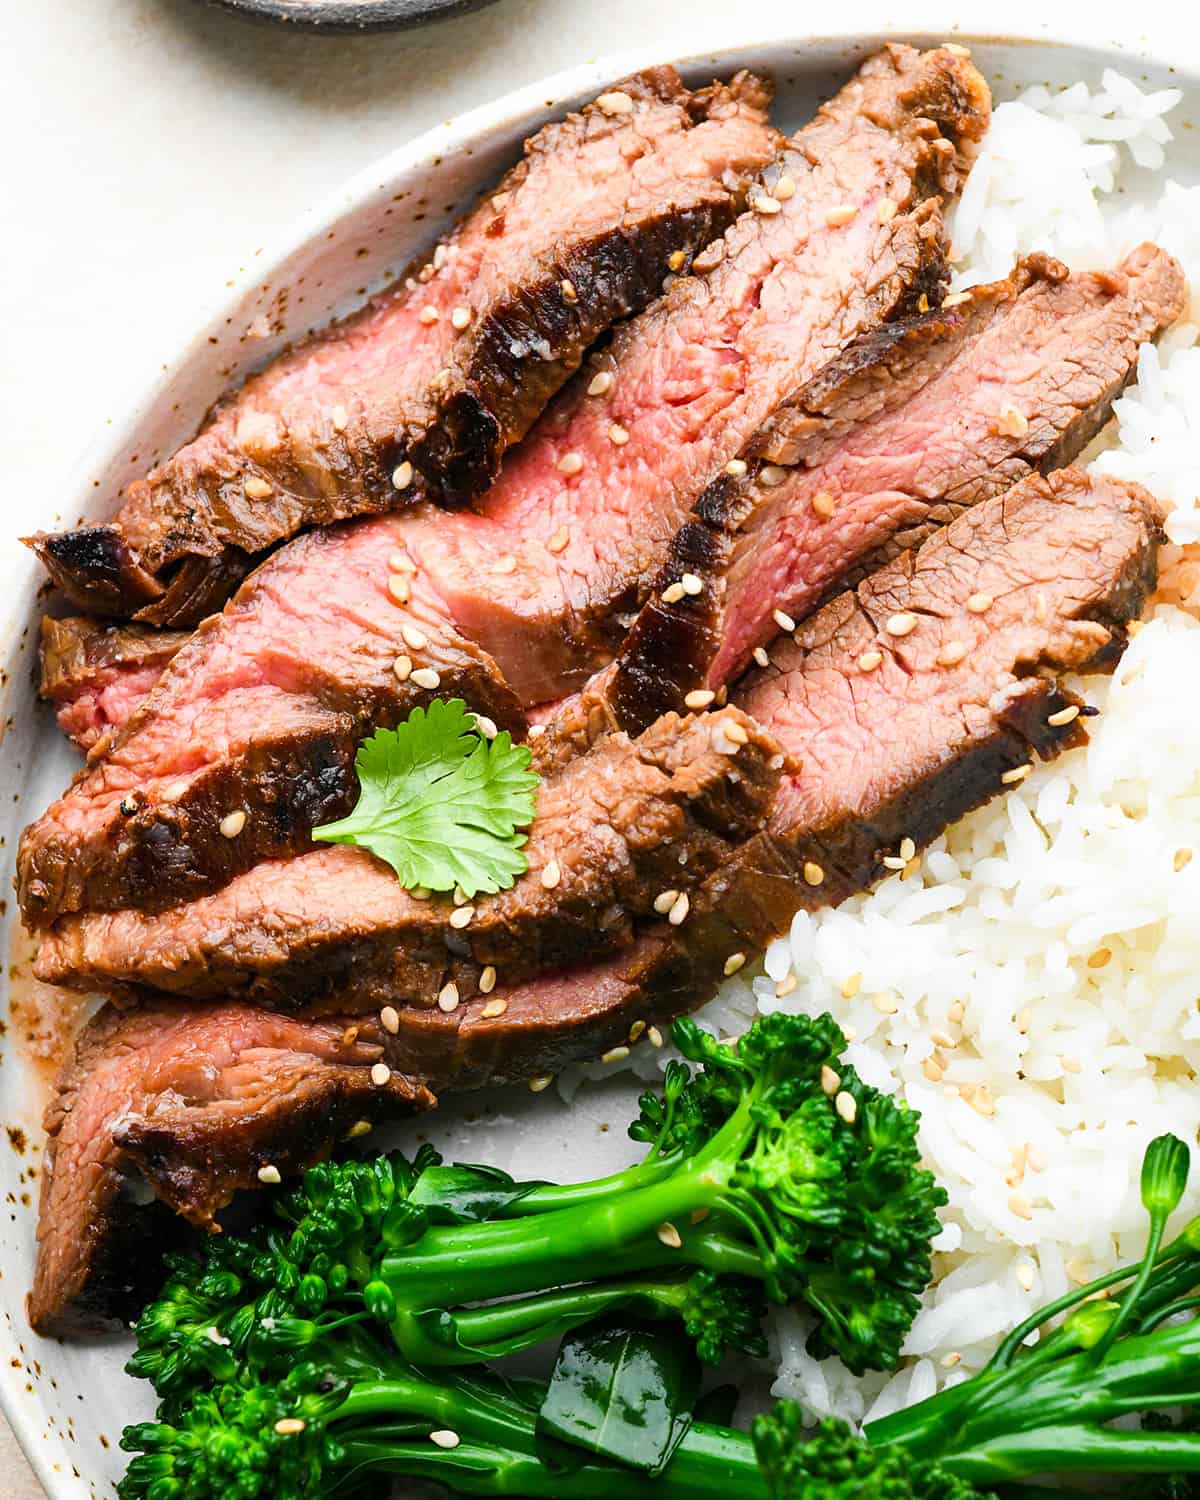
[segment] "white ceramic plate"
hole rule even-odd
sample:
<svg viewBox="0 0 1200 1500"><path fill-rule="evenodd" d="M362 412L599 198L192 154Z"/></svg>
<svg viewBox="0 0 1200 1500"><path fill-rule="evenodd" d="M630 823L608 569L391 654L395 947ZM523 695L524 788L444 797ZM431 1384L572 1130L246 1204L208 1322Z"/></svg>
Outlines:
<svg viewBox="0 0 1200 1500"><path fill-rule="evenodd" d="M371 265L403 266L517 156L521 140L544 120L590 97L622 73L664 59L642 53L591 63L531 86L429 133L354 177L323 210L305 217L273 258L264 254L212 323L200 329L177 363L132 405L122 427L107 429L64 494L47 497L41 523L48 528L103 516L105 499L191 435L210 403L245 372L264 363L287 342L353 308L379 281L363 286L360 247L372 246ZM111 1495L124 1465L116 1444L124 1424L149 1412L148 1388L122 1375L127 1339L74 1346L36 1338L24 1322L24 1298L31 1276L41 1152L39 1118L49 1080L31 1039L30 985L17 974L10 983L7 1031L0 1042L0 1124L0 1185L6 1207L0 1227L0 1401L52 1500L98 1500ZM636 1087L616 1080L610 1086L589 1088L570 1109L551 1092L536 1097L516 1091L468 1100L423 1127L440 1147L465 1159L485 1159L525 1174L576 1175L603 1169L632 1154L623 1132ZM0 881L10 890L13 851L20 828L58 793L78 764L33 692L39 571L14 538L0 534L0 569L7 589L0 607L0 772ZM1150 56L1142 44L1107 48L1070 40L962 37L1001 99L1034 82L1097 81L1104 65L1118 65L1153 87L1183 86L1188 95L1174 121L1196 120L1200 111L1200 49L1189 60ZM746 65L772 73L778 86L775 122L789 131L799 125L864 55L892 36L931 46L951 33L890 29L880 34L807 40L791 36L728 48L680 64L691 82ZM1183 127L1170 151L1169 172L1187 182L1200 178L1200 132ZM20 938L9 901L0 921L8 966L19 960ZM409 1148L419 1138L412 1127L396 1135Z"/></svg>

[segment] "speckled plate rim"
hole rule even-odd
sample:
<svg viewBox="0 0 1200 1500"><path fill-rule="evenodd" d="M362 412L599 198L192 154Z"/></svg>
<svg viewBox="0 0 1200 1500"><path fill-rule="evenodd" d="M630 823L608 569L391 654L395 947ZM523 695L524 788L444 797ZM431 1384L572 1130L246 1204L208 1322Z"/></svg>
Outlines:
<svg viewBox="0 0 1200 1500"><path fill-rule="evenodd" d="M231 340L230 329L245 328L271 309L270 284L287 280L289 265L306 252L320 265L319 245L379 206L399 184L407 197L421 187L438 189L438 203L482 186L524 135L554 114L595 94L603 84L646 65L673 59L689 74L730 70L744 62L798 72L843 65L886 40L907 40L924 46L947 40L1006 49L1029 47L1073 71L1074 54L1091 75L1104 62L1171 73L1181 85L1200 92L1200 26L1172 18L1138 17L1125 35L1099 36L1048 22L1000 32L962 21L960 6L925 6L903 21L879 21L877 8L862 0L845 0L841 28L805 35L781 24L747 38L738 19L698 29L681 25L678 49L660 43L581 63L443 123L356 173L319 206L305 213L246 269L170 365L158 370L84 454L60 496L47 496L40 521L49 528L93 513L96 499L145 469L148 447L169 447L183 440L222 384L270 358L296 329L285 329L247 347L244 333L228 363L204 374L204 399L189 398L182 414L170 402L195 366L212 364L212 346ZM17 1364L18 1342L32 1344L44 1367L51 1369L58 1345L35 1338L14 1323L0 1327L0 1405L51 1500L92 1500L95 1482L71 1472L85 1455L63 1439L61 1425L47 1432L47 1407L26 1391L26 1371ZM8 603L0 614L0 713L12 716L0 766L11 763L26 782L37 776L46 746L34 750L40 731L12 713L15 699L30 700L29 670L23 655L41 578L29 555L10 535L0 535L0 568L8 586ZM1 1084L7 1096L25 1094L25 1120L34 1125L20 1059L11 1049ZM325 310L342 312L377 283L345 267L345 293ZM431 208L413 239L427 243L451 212L448 203L443 211ZM4 1300L13 1306L12 1279L26 1268L5 1266ZM12 838L3 861L11 871Z"/></svg>
<svg viewBox="0 0 1200 1500"><path fill-rule="evenodd" d="M494 4L498 0L427 0L417 15L410 12L411 0L207 0L208 4L249 22L285 25L292 30L329 35L405 30L468 14Z"/></svg>

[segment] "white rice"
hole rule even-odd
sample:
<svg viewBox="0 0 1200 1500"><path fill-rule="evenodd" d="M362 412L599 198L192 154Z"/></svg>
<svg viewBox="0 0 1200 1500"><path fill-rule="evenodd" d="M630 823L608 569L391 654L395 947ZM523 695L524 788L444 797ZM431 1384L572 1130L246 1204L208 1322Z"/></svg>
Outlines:
<svg viewBox="0 0 1200 1500"><path fill-rule="evenodd" d="M740 1033L758 1010L837 1014L853 1039L847 1054L866 1080L921 1110L921 1151L948 1193L934 1281L908 1339L905 1369L857 1381L835 1360L816 1361L805 1352L806 1324L790 1312L774 1322L775 1393L796 1396L812 1414L863 1420L921 1398L979 1368L1005 1332L1038 1305L1140 1251L1146 1227L1136 1185L1147 1140L1169 1128L1195 1144L1200 1138L1200 636L1200 515L1200 191L1146 175L1163 168L1177 90L1148 93L1109 69L1096 92L1081 82L1056 95L1039 86L1000 106L952 223L959 287L1006 275L1017 255L1042 249L1078 268L1112 264L1142 239L1154 239L1182 258L1194 293L1184 324L1141 355L1137 377L1095 452L1096 467L1145 484L1171 506L1161 599L1121 662L1117 677L1075 684L1099 710L1089 747L1069 754L948 831L909 872L834 910L799 915L756 973L729 980L699 1018L720 1035ZM663 1066L664 1052L642 1046L629 1062L646 1076ZM1180 1214L1200 1213L1200 1173ZM1138 207L1122 206L1127 185L1141 194Z"/></svg>

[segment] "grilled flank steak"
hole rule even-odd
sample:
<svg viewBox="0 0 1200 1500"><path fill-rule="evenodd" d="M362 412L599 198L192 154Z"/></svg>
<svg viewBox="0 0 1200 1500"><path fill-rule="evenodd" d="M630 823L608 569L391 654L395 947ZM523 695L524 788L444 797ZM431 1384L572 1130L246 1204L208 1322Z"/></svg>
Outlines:
<svg viewBox="0 0 1200 1500"><path fill-rule="evenodd" d="M130 489L112 524L31 539L51 575L82 609L163 624L192 624L218 608L254 554L309 525L395 508L423 489L451 502L472 497L494 477L503 450L521 437L597 336L656 297L671 263L687 264L740 209L748 183L777 150L778 138L765 117L770 88L750 74L691 93L671 68L658 68L620 83L582 111L545 127L527 143L524 158L426 259L354 316L282 356L219 404L198 436Z"/></svg>

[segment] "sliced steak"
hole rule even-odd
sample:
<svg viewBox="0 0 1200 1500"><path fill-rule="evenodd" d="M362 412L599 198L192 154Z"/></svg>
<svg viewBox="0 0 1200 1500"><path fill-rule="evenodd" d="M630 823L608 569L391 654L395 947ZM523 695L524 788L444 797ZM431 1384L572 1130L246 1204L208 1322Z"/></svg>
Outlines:
<svg viewBox="0 0 1200 1500"><path fill-rule="evenodd" d="M38 957L37 974L86 990L147 987L200 998L244 997L285 1011L327 1003L340 1009L402 1004L450 1006L494 988L497 969L507 984L631 945L635 921L672 905L724 862L767 821L785 761L778 744L735 708L687 719L668 715L634 741L613 733L542 784L527 853L530 869L509 889L457 910L448 897L419 900L405 892L391 869L362 850L327 846L295 859L264 862L212 895L156 915L135 911L64 916L46 936Z"/></svg>
<svg viewBox="0 0 1200 1500"><path fill-rule="evenodd" d="M157 910L216 887L261 860L311 846L310 829L349 812L357 792L354 759L357 745L373 728L396 725L420 702L458 695L502 726L522 732L524 717L494 663L443 619L423 612L419 599L400 605L388 561L396 552L399 517L382 517L352 524L352 546L338 529L300 537L258 569L221 614L208 619L179 651L139 709L45 815L25 830L18 857L18 889L27 923L40 926L62 911L138 906Z"/></svg>
<svg viewBox="0 0 1200 1500"><path fill-rule="evenodd" d="M973 510L820 611L747 686L741 700L796 757L768 827L697 891L685 921L646 928L632 948L606 960L493 991L452 1011L402 1006L386 1031L374 1012L346 1021L288 1020L232 1002L190 1010L168 1000L125 1014L108 1009L85 1033L48 1117L54 1141L43 1186L41 1242L31 1318L43 1330L76 1331L122 1303L105 1282L117 1236L130 1233L118 1191L121 1171L137 1165L161 1199L201 1223L264 1163L291 1168L333 1147L359 1108L366 1120L425 1101L409 1078L439 1090L526 1079L641 1037L651 1025L707 999L723 972L787 925L795 910L839 901L876 879L907 837L919 848L958 817L1023 776L1034 755L1049 757L1085 738L1071 694L1056 682L1061 673L1111 668L1155 578L1160 509L1144 491L1109 478L1068 470L1024 483ZM308 1109L309 1094L342 1100L340 1079L378 1058L395 1072L340 1111ZM246 1146L242 1089L271 1127L269 1144ZM229 1179L226 1151L238 1165Z"/></svg>
<svg viewBox="0 0 1200 1500"><path fill-rule="evenodd" d="M111 525L31 540L57 583L85 609L172 624L195 623L220 603L249 556L306 526L392 508L403 500L392 478L403 461L414 464L425 487L451 501L477 494L493 478L503 450L520 437L600 333L655 298L674 256L685 266L739 211L748 182L772 158L779 141L765 118L770 89L750 74L691 93L669 67L628 78L581 112L546 127L528 142L524 159L418 268L351 318L286 354L220 404L199 436L131 488Z"/></svg>
<svg viewBox="0 0 1200 1500"><path fill-rule="evenodd" d="M891 46L876 56L797 134L751 196L752 207L694 266L701 274L676 280L663 300L623 329L549 408L473 513L439 518L412 532L411 553L461 631L490 651L525 704L557 699L610 660L623 632L622 617L642 602L693 502L786 395L812 376L852 339L937 291L943 274L940 195L956 192L989 116L987 86L967 60L944 49L923 54Z"/></svg>
<svg viewBox="0 0 1200 1500"><path fill-rule="evenodd" d="M85 753L121 726L141 704L170 661L190 636L188 632L159 630L139 625L114 625L85 617L53 618L45 615L41 623L39 695L56 704L59 727Z"/></svg>
<svg viewBox="0 0 1200 1500"><path fill-rule="evenodd" d="M1037 471L1050 471L1074 457L1107 419L1113 401L1136 368L1139 346L1177 320L1187 302L1182 269L1167 253L1147 244L1132 254L1120 270L1070 276L1059 263L1032 256L1006 281L951 298L947 307L867 333L807 384L764 424L736 464L708 488L684 527L605 684L617 721L632 731L696 693L713 692L732 682L779 631L778 612L803 620L828 593L926 537L957 514Z"/></svg>
<svg viewBox="0 0 1200 1500"><path fill-rule="evenodd" d="M384 1056L380 1041L348 1032L344 1022L299 1022L228 1004L215 1011L105 1009L83 1032L46 1115L48 1145L41 1190L37 1265L27 1309L32 1326L42 1334L71 1335L97 1331L137 1314L142 1278L154 1271L144 1238L147 1212L129 1197L130 1177L135 1170L151 1184L160 1202L201 1226L239 1190L257 1186L263 1166L294 1172L322 1157L359 1122L431 1107L436 1102L428 1090L394 1072L380 1083L370 1070ZM154 1222L157 1245L164 1244L163 1224Z"/></svg>

